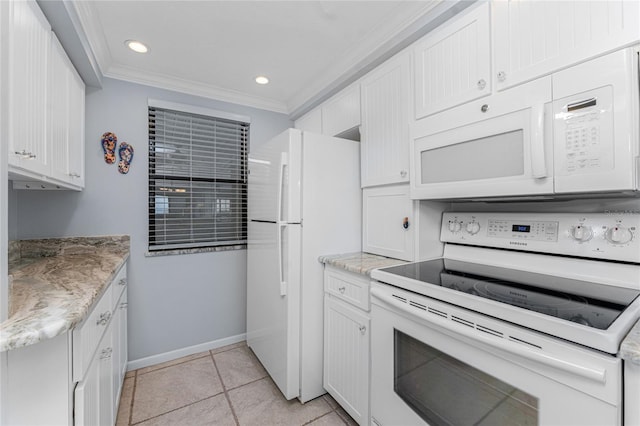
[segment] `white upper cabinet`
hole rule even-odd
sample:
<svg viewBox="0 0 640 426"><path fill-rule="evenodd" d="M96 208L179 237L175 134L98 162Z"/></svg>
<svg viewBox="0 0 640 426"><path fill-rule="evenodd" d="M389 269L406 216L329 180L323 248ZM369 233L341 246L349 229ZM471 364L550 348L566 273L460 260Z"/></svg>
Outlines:
<svg viewBox="0 0 640 426"><path fill-rule="evenodd" d="M337 136L346 131L360 125L360 88L359 84L353 84L340 92L329 100L322 104L322 133L331 136Z"/></svg>
<svg viewBox="0 0 640 426"><path fill-rule="evenodd" d="M410 199L408 184L363 189L363 251L369 253L410 261L415 261L415 243L418 219L414 200Z"/></svg>
<svg viewBox="0 0 640 426"><path fill-rule="evenodd" d="M414 49L415 91L415 115L418 119L487 95L491 93L490 48L490 3L482 3L477 7L473 7L466 11L415 44Z"/></svg>
<svg viewBox="0 0 640 426"><path fill-rule="evenodd" d="M601 1L568 0L561 1L511 0L491 2L493 13L492 19L494 46L494 79L497 90L502 90L607 52L630 44L640 39L640 2L623 0Z"/></svg>
<svg viewBox="0 0 640 426"><path fill-rule="evenodd" d="M411 108L411 99L410 95L411 57L410 52L404 51L389 60L368 74L361 82L361 115L362 119L361 136L361 183L363 187L395 183L407 182L409 178L409 112Z"/></svg>
<svg viewBox="0 0 640 426"><path fill-rule="evenodd" d="M47 139L47 87L49 64L49 55L51 43L51 28L35 1L16 1L9 3L9 50L8 54L9 74L9 86L7 90L9 94L9 138L8 142L9 152L9 165L24 170L40 174L50 174ZM7 59L2 53L3 60Z"/></svg>
<svg viewBox="0 0 640 426"><path fill-rule="evenodd" d="M75 186L84 187L84 111L85 87L83 82L78 75L57 38L53 35L50 61L49 100L49 139L51 166L51 177Z"/></svg>
<svg viewBox="0 0 640 426"><path fill-rule="evenodd" d="M295 121L294 127L303 131L307 131L319 134L322 134L322 111L319 107L312 110Z"/></svg>
<svg viewBox="0 0 640 426"><path fill-rule="evenodd" d="M83 189L84 185L84 146L85 86L35 1L13 1L6 4L9 15L9 50L7 55L2 51L2 60L8 60L9 87L2 89L9 95L9 162L11 178L42 182L34 187Z"/></svg>

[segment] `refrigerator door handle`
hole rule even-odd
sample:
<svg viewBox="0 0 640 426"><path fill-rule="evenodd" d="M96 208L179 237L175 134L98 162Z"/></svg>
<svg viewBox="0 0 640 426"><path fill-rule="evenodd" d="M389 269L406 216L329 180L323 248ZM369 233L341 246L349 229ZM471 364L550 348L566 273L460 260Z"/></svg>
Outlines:
<svg viewBox="0 0 640 426"><path fill-rule="evenodd" d="M278 252L278 264L279 274L280 292L280 296L287 296L287 283L284 276L284 258L282 238L283 231L285 231L288 223L280 222L278 224L277 240Z"/></svg>
<svg viewBox="0 0 640 426"><path fill-rule="evenodd" d="M288 164L288 156L286 152L282 152L281 155L280 166L279 171L278 190L277 205L278 211L276 216L278 223L282 222L283 210L283 190L284 182L285 170Z"/></svg>

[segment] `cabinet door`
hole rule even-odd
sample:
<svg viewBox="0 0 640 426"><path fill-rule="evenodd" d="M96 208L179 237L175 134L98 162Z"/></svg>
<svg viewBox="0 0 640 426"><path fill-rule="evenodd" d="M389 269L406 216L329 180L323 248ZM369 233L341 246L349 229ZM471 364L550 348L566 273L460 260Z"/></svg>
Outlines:
<svg viewBox="0 0 640 426"><path fill-rule="evenodd" d="M65 182L70 180L69 171L69 128L70 74L68 70L66 54L56 36L53 34L50 60L49 75L49 106L48 113L49 139L48 143L51 165L51 176Z"/></svg>
<svg viewBox="0 0 640 426"><path fill-rule="evenodd" d="M53 35L50 61L49 82L49 106L48 110L49 124L49 139L48 143L51 167L51 177L79 188L84 188L84 104L85 86L55 35Z"/></svg>
<svg viewBox="0 0 640 426"><path fill-rule="evenodd" d="M361 105L362 109L361 148L362 176L361 183L363 187L408 181L409 153L409 136L408 131L410 102L410 69L411 55L406 52L401 52L369 74L361 83Z"/></svg>
<svg viewBox="0 0 640 426"><path fill-rule="evenodd" d="M69 92L68 127L68 155L69 163L68 170L71 183L79 188L84 188L85 180L85 85L73 66L67 58L69 78Z"/></svg>
<svg viewBox="0 0 640 426"><path fill-rule="evenodd" d="M581 0L563 1L512 0L508 1L492 1L494 41L494 74L497 89L501 90L552 72L584 60L635 42L640 39L640 2L623 0L601 1L587 1Z"/></svg>
<svg viewBox="0 0 640 426"><path fill-rule="evenodd" d="M418 119L434 113L491 94L489 5L489 3L482 3L477 7L471 9L422 39L414 46L415 94L415 115Z"/></svg>
<svg viewBox="0 0 640 426"><path fill-rule="evenodd" d="M415 253L414 244L417 218L415 216L414 201L409 198L409 188L407 184L376 188L367 188L363 190L363 251L413 262Z"/></svg>
<svg viewBox="0 0 640 426"><path fill-rule="evenodd" d="M325 300L324 387L349 414L355 420L361 425L369 425L369 375L370 319L364 312L357 309L326 295Z"/></svg>
<svg viewBox="0 0 640 426"><path fill-rule="evenodd" d="M113 376L114 384L114 410L117 414L117 408L121 393L122 386L126 372L128 355L127 354L127 291L125 289L118 304L116 306L114 330L114 364L115 368Z"/></svg>
<svg viewBox="0 0 640 426"><path fill-rule="evenodd" d="M113 386L113 328L113 319L109 325L91 362L86 374L76 387L74 395L75 401L75 426L113 425L115 421Z"/></svg>
<svg viewBox="0 0 640 426"><path fill-rule="evenodd" d="M38 174L48 175L50 171L47 148L47 85L51 30L47 21L35 1L15 1L10 3L9 26L9 150L9 165Z"/></svg>
<svg viewBox="0 0 640 426"><path fill-rule="evenodd" d="M305 131L309 131L314 133L321 134L322 132L322 111L320 107L318 107L296 120L294 124L295 128Z"/></svg>
<svg viewBox="0 0 640 426"><path fill-rule="evenodd" d="M354 84L340 92L322 105L322 133L331 136L338 136L342 133L360 125L360 88L359 84Z"/></svg>

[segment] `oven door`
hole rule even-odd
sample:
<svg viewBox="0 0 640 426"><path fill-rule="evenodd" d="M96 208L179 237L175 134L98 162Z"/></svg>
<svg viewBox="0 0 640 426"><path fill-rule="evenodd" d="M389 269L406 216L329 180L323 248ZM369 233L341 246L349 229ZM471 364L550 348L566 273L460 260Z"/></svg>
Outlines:
<svg viewBox="0 0 640 426"><path fill-rule="evenodd" d="M479 314L384 284L372 283L371 397L372 423L379 425L560 425L620 425L622 421L622 398L621 361L615 357L590 350Z"/></svg>
<svg viewBox="0 0 640 426"><path fill-rule="evenodd" d="M452 109L418 121L411 128L411 165L410 169L411 199L441 199L515 196L553 193L552 162L551 77L545 77L502 93Z"/></svg>

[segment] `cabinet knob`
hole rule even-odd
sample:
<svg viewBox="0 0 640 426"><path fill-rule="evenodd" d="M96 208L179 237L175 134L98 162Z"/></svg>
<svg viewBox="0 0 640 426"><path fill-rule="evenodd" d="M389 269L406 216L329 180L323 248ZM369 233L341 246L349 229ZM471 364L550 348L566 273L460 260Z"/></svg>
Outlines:
<svg viewBox="0 0 640 426"><path fill-rule="evenodd" d="M107 312L102 313L96 322L97 325L105 326L109 321L111 317L111 311L107 311Z"/></svg>
<svg viewBox="0 0 640 426"><path fill-rule="evenodd" d="M506 80L506 73L503 71L499 71L497 75L498 81L503 82Z"/></svg>
<svg viewBox="0 0 640 426"><path fill-rule="evenodd" d="M122 278L118 283L119 285L124 286L127 284L127 280L126 278Z"/></svg>
<svg viewBox="0 0 640 426"><path fill-rule="evenodd" d="M344 294L346 289L344 286L343 287L339 287L338 289L341 294Z"/></svg>
<svg viewBox="0 0 640 426"><path fill-rule="evenodd" d="M113 350L110 346L109 348L103 349L101 352L100 359L106 359L111 358Z"/></svg>
<svg viewBox="0 0 640 426"><path fill-rule="evenodd" d="M126 302L122 302L120 305L120 309L126 309L128 307L128 303Z"/></svg>
<svg viewBox="0 0 640 426"><path fill-rule="evenodd" d="M400 172L400 176L403 178L407 176L407 172L405 170L401 170Z"/></svg>
<svg viewBox="0 0 640 426"><path fill-rule="evenodd" d="M477 83L477 85L478 89L483 90L486 86L486 81L484 79L480 79Z"/></svg>
<svg viewBox="0 0 640 426"><path fill-rule="evenodd" d="M364 335L366 332L366 326L362 325L359 327L359 331L362 332L360 333Z"/></svg>
<svg viewBox="0 0 640 426"><path fill-rule="evenodd" d="M489 108L488 104L483 104L481 107L481 111L484 113L486 113L489 109Z"/></svg>

